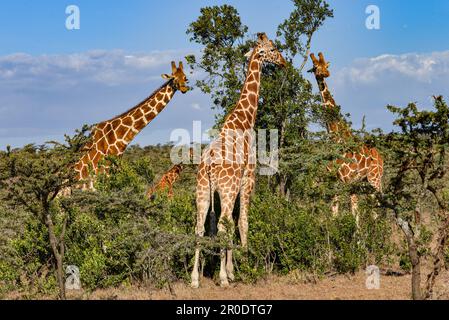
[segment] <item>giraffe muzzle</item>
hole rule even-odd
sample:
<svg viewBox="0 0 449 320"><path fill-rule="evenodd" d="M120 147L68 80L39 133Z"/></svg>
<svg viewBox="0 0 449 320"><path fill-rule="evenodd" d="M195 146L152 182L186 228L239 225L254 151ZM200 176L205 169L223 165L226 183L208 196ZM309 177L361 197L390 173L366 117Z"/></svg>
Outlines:
<svg viewBox="0 0 449 320"><path fill-rule="evenodd" d="M180 89L181 93L185 94L186 93L192 88L190 87L181 87Z"/></svg>

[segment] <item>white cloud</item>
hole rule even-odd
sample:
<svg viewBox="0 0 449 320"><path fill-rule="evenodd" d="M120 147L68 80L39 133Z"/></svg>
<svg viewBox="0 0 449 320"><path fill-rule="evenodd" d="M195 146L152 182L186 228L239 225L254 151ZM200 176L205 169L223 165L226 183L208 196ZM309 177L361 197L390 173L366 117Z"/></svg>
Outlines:
<svg viewBox="0 0 449 320"><path fill-rule="evenodd" d="M340 71L337 77L337 81L343 82L350 81L355 83L359 82L366 83L371 83L382 80L387 76L403 76L411 79L414 81L427 82L429 83L438 78L449 74L449 51L435 52L427 54L417 54L411 53L400 55L395 55L387 54L372 58L362 59L355 61L353 65Z"/></svg>
<svg viewBox="0 0 449 320"><path fill-rule="evenodd" d="M160 51L145 53L128 54L121 50L106 51L102 50L94 50L83 53L33 56L25 53L18 53L0 57L0 82L4 85L20 85L49 83L72 86L82 82L90 82L113 86L139 82L149 80L160 76L160 72L170 73L170 62L176 59L180 60L189 52L185 51Z"/></svg>
<svg viewBox="0 0 449 320"><path fill-rule="evenodd" d="M41 143L50 140L62 140L65 134L70 134L84 124L91 124L108 119L129 109L144 99L163 83L162 74L171 72L171 60L182 61L186 55L193 53L186 50L175 50L144 53L127 52L120 50L107 51L103 50L93 50L88 52L68 54L42 55L37 56L23 53L0 56L0 149L7 144L18 146L31 142ZM140 144L168 142L172 128L191 128L193 121L202 121L208 126L212 126L214 119L214 112L209 108L203 107L204 112L192 112L193 109L211 105L210 98L197 90L193 90L184 95L180 93L176 95L171 103L136 140ZM187 76L192 83L201 77L201 72L191 73L186 63L184 63Z"/></svg>
<svg viewBox="0 0 449 320"><path fill-rule="evenodd" d="M193 109L197 110L201 110L201 107L199 103L194 103L191 105Z"/></svg>

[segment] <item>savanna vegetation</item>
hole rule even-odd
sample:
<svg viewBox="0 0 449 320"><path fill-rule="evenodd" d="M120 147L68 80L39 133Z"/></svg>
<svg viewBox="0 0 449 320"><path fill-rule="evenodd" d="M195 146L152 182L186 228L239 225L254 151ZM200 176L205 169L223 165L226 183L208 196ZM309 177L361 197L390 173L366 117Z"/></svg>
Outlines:
<svg viewBox="0 0 449 320"><path fill-rule="evenodd" d="M302 274L307 279L315 279L337 273L353 273L373 264L396 273L413 273L412 297L416 299L433 298L433 287L438 274L448 265L449 189L448 165L449 109L442 97L435 97L433 106L387 107L396 116L395 129L392 133L354 131L355 140L347 144L336 145L326 132L323 125L331 119L345 120L345 116L324 111L309 81L304 78L304 68L315 32L334 14L324 0L294 0L294 11L277 28L277 44L289 62L286 69L265 68L259 104L257 128L279 129L280 162L279 171L275 176L259 176L250 209L249 252L240 251L236 237L236 281L253 282L272 274ZM29 145L22 148L0 151L0 297L12 291L19 292L24 299L47 295L64 298L65 266L75 265L79 268L82 287L87 291L130 284L169 288L176 281L189 281L195 244L195 165L188 166L175 187L175 197L171 200L162 193L150 202L144 192L171 166L170 155L171 145L131 146L122 158L108 158L109 174L97 177L95 192L74 190L70 195L61 195L61 191L77 184L70 166L80 155L81 147L89 137L86 126L62 144ZM198 19L191 23L187 31L189 38L203 47L202 55L186 57L191 67L206 74L206 79L196 82L196 89L212 95L215 108L221 111L216 123L218 128L237 99L245 74L245 54L255 42L254 32L241 21L236 8L224 5L203 8ZM364 181L350 185L342 184L327 167L329 163L362 143L377 147L385 158L384 188L381 195ZM221 238L210 234L202 240L204 275L216 279L219 266L217 257ZM354 192L360 194L360 229L351 213L349 196ZM338 217L331 216L331 201L338 194L342 204ZM310 130L312 124L321 124L324 131Z"/></svg>

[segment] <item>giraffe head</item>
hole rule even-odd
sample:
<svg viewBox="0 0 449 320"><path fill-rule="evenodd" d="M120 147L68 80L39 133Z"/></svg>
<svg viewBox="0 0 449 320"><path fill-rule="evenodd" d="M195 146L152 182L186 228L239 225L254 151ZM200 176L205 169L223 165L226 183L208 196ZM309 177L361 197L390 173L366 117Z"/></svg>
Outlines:
<svg viewBox="0 0 449 320"><path fill-rule="evenodd" d="M171 75L165 74L162 75L162 78L173 81L173 85L176 90L180 90L183 94L187 92L189 89L188 85L187 87L188 80L184 72L183 65L182 61L179 63L179 67L177 67L175 62L173 60L172 62L172 73Z"/></svg>
<svg viewBox="0 0 449 320"><path fill-rule="evenodd" d="M287 63L286 61L273 42L273 41L269 40L265 33L258 33L258 37L257 44L253 51L248 52L245 56L249 58L254 55L258 58L263 62L267 62L275 64L280 66L285 67Z"/></svg>
<svg viewBox="0 0 449 320"><path fill-rule="evenodd" d="M310 56L313 63L313 68L307 72L314 73L317 78L327 78L331 75L330 74L329 70L328 70L330 63L325 60L323 53L319 52L321 53L318 54L319 58L318 60L315 55L312 53Z"/></svg>

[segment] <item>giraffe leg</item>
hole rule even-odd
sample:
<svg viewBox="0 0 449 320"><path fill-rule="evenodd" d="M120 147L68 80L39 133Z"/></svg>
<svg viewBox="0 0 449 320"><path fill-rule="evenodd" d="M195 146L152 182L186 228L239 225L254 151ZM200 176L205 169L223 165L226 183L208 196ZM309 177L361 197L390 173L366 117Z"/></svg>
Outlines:
<svg viewBox="0 0 449 320"><path fill-rule="evenodd" d="M203 237L205 232L205 223L207 215L208 210L210 205L210 185L207 180L207 185L203 180L200 186L200 182L197 187L197 213L196 236L199 237ZM200 251L200 247L197 245L195 252L194 265L193 270L191 276L191 288L199 288L199 273Z"/></svg>
<svg viewBox="0 0 449 320"><path fill-rule="evenodd" d="M253 171L243 178L242 188L240 194L240 211L239 220L238 225L239 223L239 229L241 244L246 252L248 246L247 242L248 232L248 213L250 201L251 194L253 190L254 186L255 179L254 175L254 171Z"/></svg>
<svg viewBox="0 0 449 320"><path fill-rule="evenodd" d="M228 287L229 285L226 268L227 250L224 248L223 247L220 251L220 275L219 273L220 279L220 286L223 287Z"/></svg>
<svg viewBox="0 0 449 320"><path fill-rule="evenodd" d="M234 275L233 256L233 251L232 249L228 249L227 251L227 255L226 270L227 276L230 281L234 281L235 277Z"/></svg>
<svg viewBox="0 0 449 320"><path fill-rule="evenodd" d="M242 184L242 188L240 194L240 211L238 223L240 238L242 247L246 252L248 248L247 242L248 232L248 213L250 198L254 185L254 172L243 178ZM228 250L227 264L226 266L228 277L232 282L234 279L234 270L232 256L232 250Z"/></svg>
<svg viewBox="0 0 449 320"><path fill-rule="evenodd" d="M95 178L90 178L89 181L89 190L94 192L97 191L95 187Z"/></svg>
<svg viewBox="0 0 449 320"><path fill-rule="evenodd" d="M332 201L332 211L333 217L336 217L338 215L339 211L339 196L337 195L335 195Z"/></svg>
<svg viewBox="0 0 449 320"><path fill-rule="evenodd" d="M359 228L359 220L358 203L358 199L357 195L353 194L351 196L351 210L354 217L355 217L356 223L357 228Z"/></svg>
<svg viewBox="0 0 449 320"><path fill-rule="evenodd" d="M220 194L221 204L221 214L218 225L218 230L219 234L223 234L227 237L232 237L234 229L234 223L232 213L235 201L236 196L228 195L224 195ZM232 249L222 248L220 252L221 263L220 264L220 284L223 288L229 286L228 275L228 270L233 271ZM227 226L230 226L230 230L228 230ZM227 245L232 245L232 241Z"/></svg>
<svg viewBox="0 0 449 320"><path fill-rule="evenodd" d="M369 196L372 200L377 202L377 206L380 207L381 205L382 204L378 201L376 201L376 197L375 194L370 194ZM376 220L378 219L378 215L376 211L374 211L372 213L373 215L373 219Z"/></svg>

